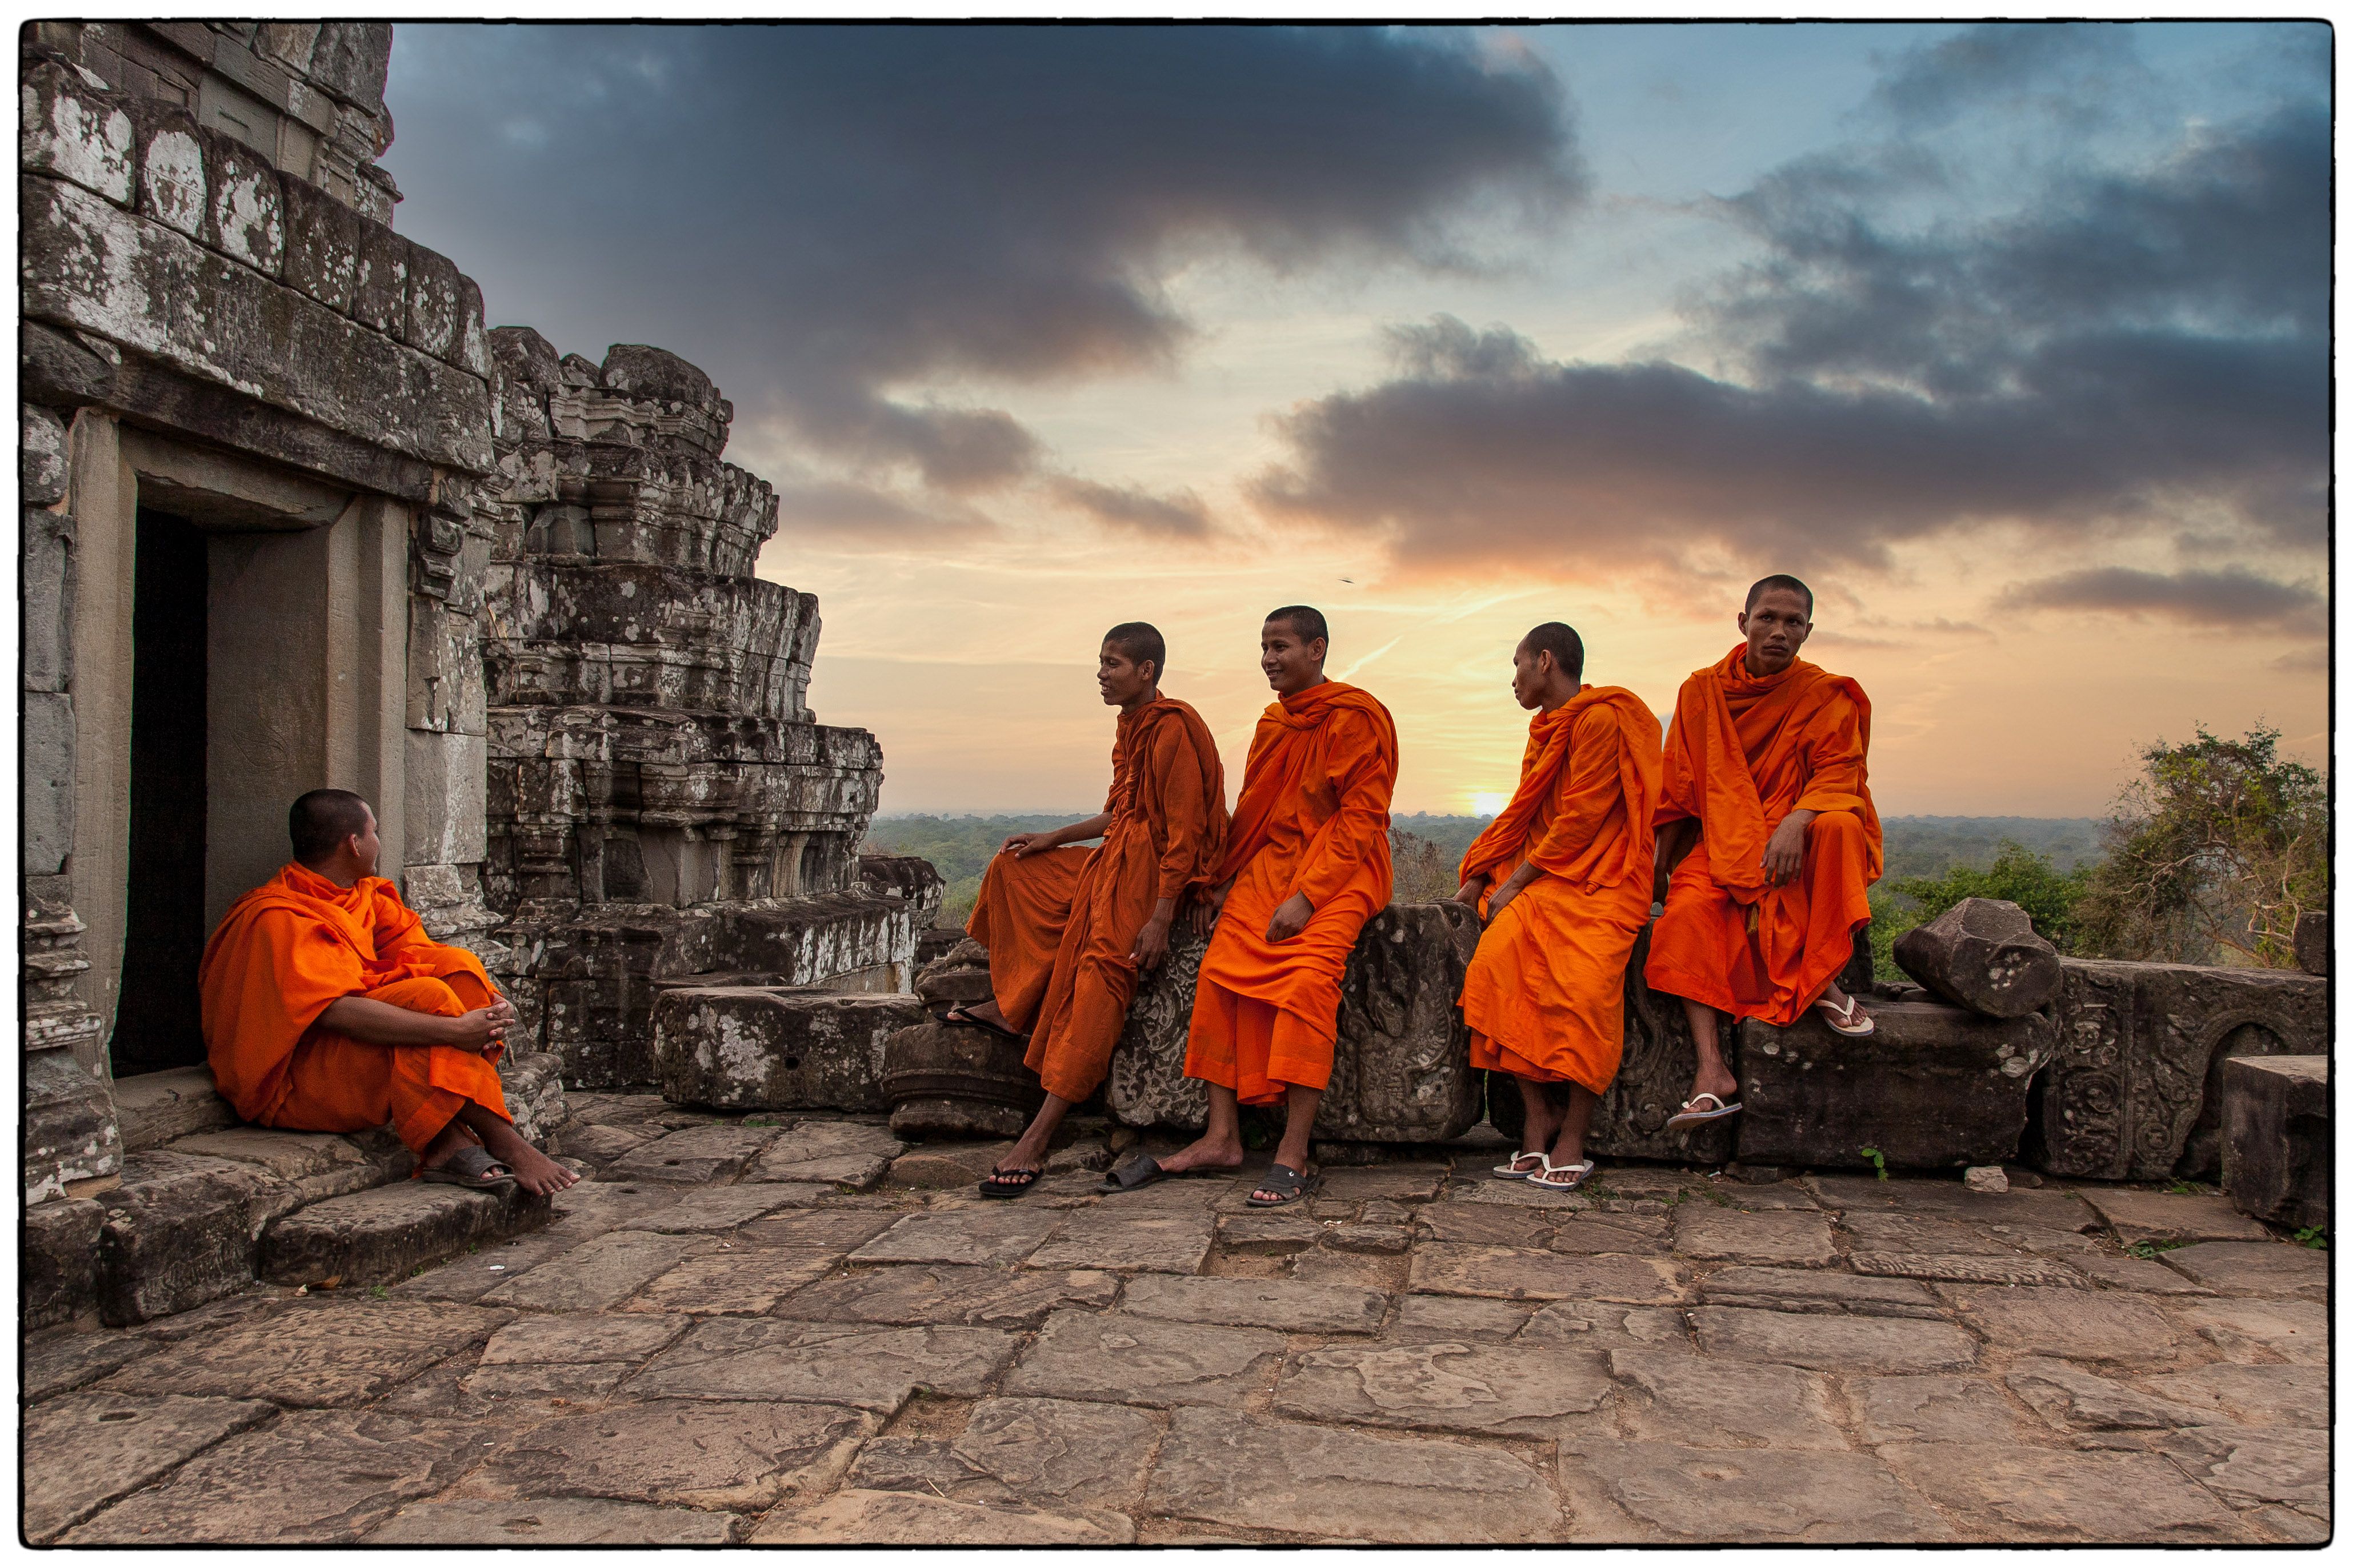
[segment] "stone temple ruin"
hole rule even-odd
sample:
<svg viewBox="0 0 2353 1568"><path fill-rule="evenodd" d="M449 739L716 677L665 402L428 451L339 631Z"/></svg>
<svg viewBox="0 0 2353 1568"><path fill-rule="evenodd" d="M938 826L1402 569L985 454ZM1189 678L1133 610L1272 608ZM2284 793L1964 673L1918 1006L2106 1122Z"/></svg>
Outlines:
<svg viewBox="0 0 2353 1568"><path fill-rule="evenodd" d="M518 326L486 330L480 292L455 264L393 231L385 25L36 23L21 60L26 1324L97 1313L118 1324L184 1310L263 1279L375 1281L545 1219L546 1205L406 1183L410 1156L386 1136L329 1138L237 1128L204 1068L193 973L206 934L232 900L283 862L287 802L322 783L360 791L378 810L384 861L436 936L479 951L524 1016L501 1073L524 1131L594 1163L606 1127L567 1127L564 1091L656 1086L675 1105L890 1119L900 1137L1006 1136L1036 1100L1015 1051L929 1024L926 1005L986 994L986 954L935 927L941 879L923 862L860 854L883 773L875 736L819 724L805 701L820 627L815 598L754 575L779 514L769 485L723 458L733 409L701 371L659 348L617 344L594 363ZM1774 1168L2027 1164L2073 1180L2259 1173L2265 1218L2327 1213L2326 1104L2307 1068L2257 1072L2251 1058L2321 1057L2328 1040L2325 941L2302 973L2063 960L2003 925L2000 910L1972 911L1905 960L1924 986L1879 989L1873 1038L1744 1025L1734 1046L1748 1113L1690 1135L1665 1133L1691 1059L1679 1008L1629 977L1626 1063L1590 1140L1602 1158ZM1454 998L1477 932L1463 910L1398 906L1369 924L1350 971L1319 1159L1456 1140L1488 1116L1508 1135L1519 1106L1469 1069ZM1198 1126L1203 1096L1180 1072L1197 942L1139 993L1096 1113L1134 1130Z"/></svg>

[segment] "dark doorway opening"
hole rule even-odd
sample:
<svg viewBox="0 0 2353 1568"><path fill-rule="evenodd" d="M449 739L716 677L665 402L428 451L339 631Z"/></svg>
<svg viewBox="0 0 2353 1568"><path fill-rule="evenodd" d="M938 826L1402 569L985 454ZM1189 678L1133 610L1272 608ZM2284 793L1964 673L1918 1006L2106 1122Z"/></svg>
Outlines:
<svg viewBox="0 0 2353 1568"><path fill-rule="evenodd" d="M129 860L123 971L111 1051L118 1078L204 1062L196 972L208 931L206 924L207 558L206 535L183 518L142 508L137 514L134 573Z"/></svg>

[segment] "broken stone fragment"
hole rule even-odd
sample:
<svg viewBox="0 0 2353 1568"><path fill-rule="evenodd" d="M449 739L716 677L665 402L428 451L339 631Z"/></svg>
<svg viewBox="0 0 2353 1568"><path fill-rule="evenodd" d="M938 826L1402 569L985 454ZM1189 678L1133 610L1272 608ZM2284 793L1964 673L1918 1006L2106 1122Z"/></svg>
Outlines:
<svg viewBox="0 0 2353 1568"><path fill-rule="evenodd" d="M2033 930L2031 921L2019 906L2007 900L1971 898L1898 938L1894 948L1897 963L1938 998L1992 1017L2018 1017L2045 1006L2058 995L2063 980L2055 948Z"/></svg>

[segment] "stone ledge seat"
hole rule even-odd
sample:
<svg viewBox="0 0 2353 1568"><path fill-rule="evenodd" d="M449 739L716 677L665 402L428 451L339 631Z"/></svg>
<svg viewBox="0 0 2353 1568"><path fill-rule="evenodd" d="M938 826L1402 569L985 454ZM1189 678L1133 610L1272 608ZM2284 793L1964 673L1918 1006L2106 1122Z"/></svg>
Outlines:
<svg viewBox="0 0 2353 1568"><path fill-rule="evenodd" d="M184 1311L263 1280L284 1285L392 1283L484 1239L509 1237L547 1223L551 1204L511 1187L496 1194L412 1181L416 1157L385 1128L352 1134L307 1133L239 1124L205 1066L121 1079L115 1087L127 1152L120 1184L87 1199L29 1210L23 1262L28 1281L24 1327L68 1321L96 1308L103 1321L120 1326ZM500 1064L511 1109L528 1137L542 1139L564 1119L562 1089L553 1054L522 1052Z"/></svg>

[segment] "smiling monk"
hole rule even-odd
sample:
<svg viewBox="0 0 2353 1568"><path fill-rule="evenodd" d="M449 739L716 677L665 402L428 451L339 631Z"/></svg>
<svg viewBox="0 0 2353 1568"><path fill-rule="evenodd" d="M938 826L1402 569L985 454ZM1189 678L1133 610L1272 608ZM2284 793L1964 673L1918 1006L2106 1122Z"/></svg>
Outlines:
<svg viewBox="0 0 2353 1568"><path fill-rule="evenodd" d="M425 1178L478 1188L515 1184L543 1194L574 1184L575 1174L533 1147L513 1128L494 1065L516 1016L471 952L431 941L390 881L374 875L380 843L373 811L357 794L325 788L301 795L289 813L294 861L233 904L207 944L198 973L203 1029L217 1089L245 1120L272 1128L344 1133L386 1125L417 1155Z"/></svg>
<svg viewBox="0 0 2353 1568"><path fill-rule="evenodd" d="M1574 629L1556 621L1533 628L1514 651L1512 690L1522 707L1539 710L1531 723L1517 792L1463 856L1457 900L1482 910L1488 923L1466 974L1461 1003L1471 1034L1472 1066L1512 1073L1525 1109L1524 1149L1493 1173L1566 1190L1580 1185L1594 1171L1583 1142L1598 1100L1616 1076L1622 1051L1624 971L1652 901L1653 815L1661 794L1661 728L1652 711L1627 689L1583 684L1583 644ZM1556 1085L1567 1093L1565 1106L1552 1100Z"/></svg>
<svg viewBox="0 0 2353 1568"><path fill-rule="evenodd" d="M1343 971L1364 923L1388 905L1392 890L1388 815L1398 761L1394 726L1387 710L1367 693L1324 676L1328 631L1319 611L1295 605L1272 611L1261 628L1261 667L1279 700L1261 717L1224 855L1201 909L1215 931L1199 969L1185 1072L1208 1085L1208 1126L1201 1139L1163 1162L1141 1154L1113 1173L1109 1184L1125 1189L1188 1169L1233 1168L1243 1162L1238 1105L1287 1102L1287 1124L1266 1180L1246 1200L1257 1207L1296 1202L1305 1193L1307 1153L1315 1114L1332 1070Z"/></svg>
<svg viewBox="0 0 2353 1568"><path fill-rule="evenodd" d="M1738 1112L1737 1083L1724 1062L1717 1037L1721 1015L1785 1026L1818 1007L1831 1028L1852 1037L1872 1034L1874 1021L1835 981L1852 955L1853 932L1870 920L1867 889L1883 872L1882 830L1866 782L1871 706L1859 684L1796 657L1812 628L1813 595L1795 577L1775 574L1754 584L1736 622L1745 637L1721 662L1694 673L1682 687L1665 745L1659 863L1664 908L1654 930L1645 975L1652 989L1683 998L1697 1055L1694 1092L1667 1127L1687 1126Z"/></svg>
<svg viewBox="0 0 2353 1568"><path fill-rule="evenodd" d="M1179 901L1205 886L1223 850L1228 823L1221 767L1212 735L1191 706L1157 689L1166 658L1164 639L1155 627L1138 621L1112 627L1101 647L1097 681L1103 702L1120 709L1109 796L1098 816L1050 831L1010 836L989 865L966 931L990 952L993 996L987 1003L950 1010L944 1022L1030 1039L1025 1060L1047 1090L1042 1109L979 1187L988 1197L1018 1197L1039 1178L1050 1142L1071 1106L1087 1099L1103 1081L1140 975L1163 963ZM1063 847L1099 836L1095 848Z"/></svg>

